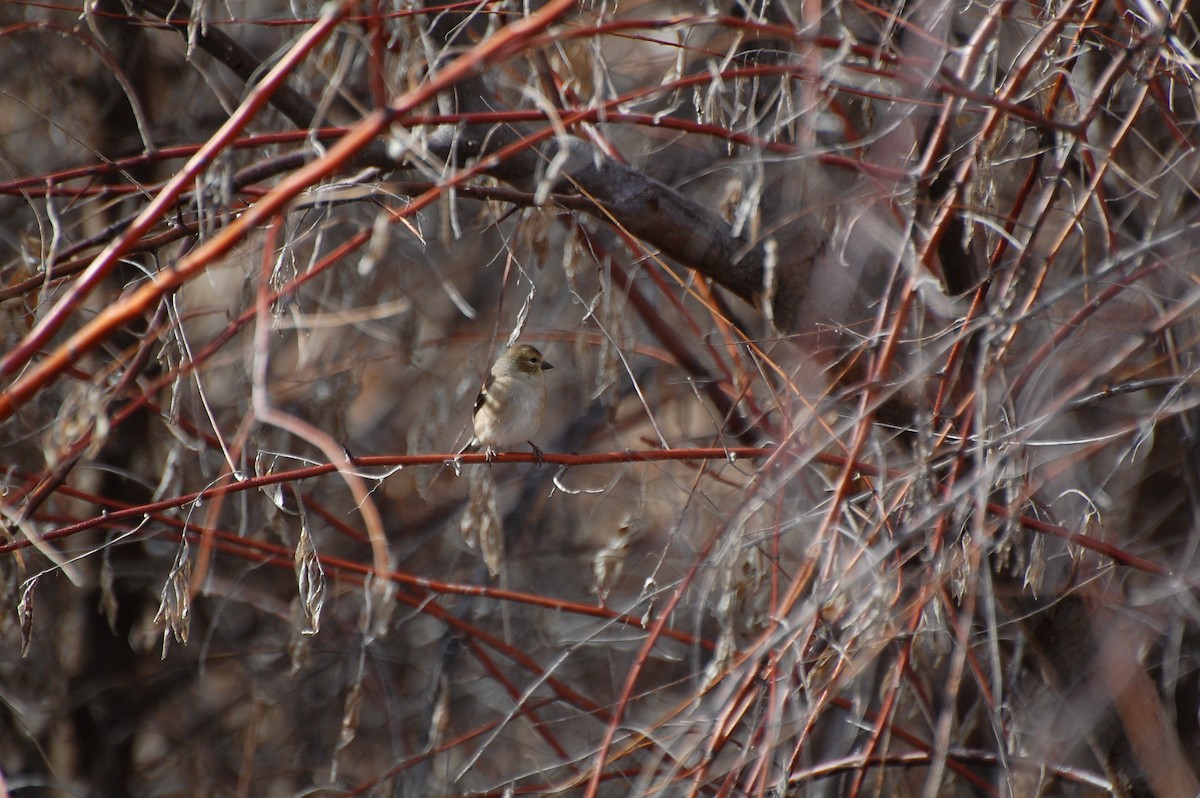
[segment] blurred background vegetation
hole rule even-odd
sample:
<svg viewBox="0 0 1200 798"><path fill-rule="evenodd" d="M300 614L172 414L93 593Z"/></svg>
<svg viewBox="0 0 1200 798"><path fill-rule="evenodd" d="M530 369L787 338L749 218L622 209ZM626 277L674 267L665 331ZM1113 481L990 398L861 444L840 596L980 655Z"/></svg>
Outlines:
<svg viewBox="0 0 1200 798"><path fill-rule="evenodd" d="M1179 2L864 2L860 0L209 2L101 0L86 3L5 2L0 16L0 795L970 795L1195 796L1200 792L1198 339L1197 30L1191 8ZM488 465L467 453L472 402L495 355L519 337L553 362L541 468L523 451Z"/></svg>

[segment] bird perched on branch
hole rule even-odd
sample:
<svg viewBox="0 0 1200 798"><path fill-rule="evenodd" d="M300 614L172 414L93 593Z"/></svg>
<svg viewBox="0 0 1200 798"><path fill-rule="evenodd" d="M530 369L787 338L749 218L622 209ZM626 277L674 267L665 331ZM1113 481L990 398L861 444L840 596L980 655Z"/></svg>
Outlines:
<svg viewBox="0 0 1200 798"><path fill-rule="evenodd" d="M509 347L493 365L483 388L476 399L473 420L475 442L485 449L485 455L489 462L495 457L497 447L506 447L525 442L531 446L537 463L542 463L542 452L532 441L541 425L547 401L547 391L543 372L553 367L535 347L525 344Z"/></svg>

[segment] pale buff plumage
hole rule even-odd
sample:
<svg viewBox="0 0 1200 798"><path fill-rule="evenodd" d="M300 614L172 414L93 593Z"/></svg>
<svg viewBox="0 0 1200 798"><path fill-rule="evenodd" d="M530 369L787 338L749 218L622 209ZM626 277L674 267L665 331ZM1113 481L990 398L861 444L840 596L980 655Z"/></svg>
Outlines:
<svg viewBox="0 0 1200 798"><path fill-rule="evenodd" d="M541 425L547 402L547 390L543 372L552 367L537 349L527 344L520 344L507 349L493 366L483 389L476 400L473 421L475 442L484 448L489 460L495 455L496 448L528 443L540 461L541 452L532 441Z"/></svg>

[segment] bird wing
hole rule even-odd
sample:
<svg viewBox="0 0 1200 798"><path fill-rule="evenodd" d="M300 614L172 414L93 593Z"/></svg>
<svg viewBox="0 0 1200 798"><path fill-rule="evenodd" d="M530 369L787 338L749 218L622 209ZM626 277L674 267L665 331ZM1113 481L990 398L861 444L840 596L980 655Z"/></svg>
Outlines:
<svg viewBox="0 0 1200 798"><path fill-rule="evenodd" d="M476 415L486 402L488 390L493 383L495 379L494 375L489 373L482 388L475 401L474 405L473 416Z"/></svg>

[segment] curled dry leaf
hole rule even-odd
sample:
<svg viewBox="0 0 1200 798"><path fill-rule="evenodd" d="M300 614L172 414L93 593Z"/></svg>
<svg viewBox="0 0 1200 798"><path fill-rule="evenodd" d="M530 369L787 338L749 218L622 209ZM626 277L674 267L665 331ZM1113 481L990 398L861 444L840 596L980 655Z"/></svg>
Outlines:
<svg viewBox="0 0 1200 798"><path fill-rule="evenodd" d="M338 757L343 750L352 743L356 736L359 722L363 695L363 681L365 661L365 646L359 650L358 663L354 677L346 696L337 745L330 766L329 779L331 783L336 781L338 772Z"/></svg>
<svg viewBox="0 0 1200 798"><path fill-rule="evenodd" d="M497 509L494 482L488 469L472 469L468 477L469 485L469 496L468 505L460 522L460 527L465 543L474 548L479 548L490 575L494 578L498 575L502 566L504 541L502 521Z"/></svg>
<svg viewBox="0 0 1200 798"><path fill-rule="evenodd" d="M300 512L301 528L300 537L295 550L295 571L300 601L303 614L303 620L300 630L301 635L315 635L319 630L321 613L326 593L326 581L324 571L312 541L305 514Z"/></svg>
<svg viewBox="0 0 1200 798"><path fill-rule="evenodd" d="M165 623L162 645L162 659L166 657L171 637L185 645L188 641L190 626L190 601L189 586L191 578L190 548L186 540L183 540L174 563L160 594L160 605L154 620L156 624Z"/></svg>
<svg viewBox="0 0 1200 798"><path fill-rule="evenodd" d="M537 291L536 286L531 281L529 291L521 307L518 312L516 321L513 329L506 343L507 348L514 346L524 331Z"/></svg>

